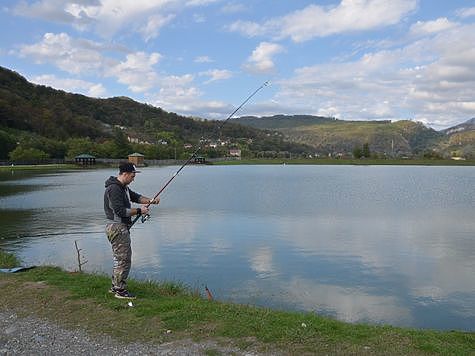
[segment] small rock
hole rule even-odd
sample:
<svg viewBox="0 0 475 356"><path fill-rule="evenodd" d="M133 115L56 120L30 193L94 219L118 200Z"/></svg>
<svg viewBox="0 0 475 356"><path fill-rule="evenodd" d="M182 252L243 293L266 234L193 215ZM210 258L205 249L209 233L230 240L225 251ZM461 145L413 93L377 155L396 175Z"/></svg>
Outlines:
<svg viewBox="0 0 475 356"><path fill-rule="evenodd" d="M34 337L33 337L36 342L41 343L45 341L45 338L42 336L38 335L34 335Z"/></svg>
<svg viewBox="0 0 475 356"><path fill-rule="evenodd" d="M14 326L10 326L12 327L8 327L5 331L6 334L9 335L17 331L17 328Z"/></svg>

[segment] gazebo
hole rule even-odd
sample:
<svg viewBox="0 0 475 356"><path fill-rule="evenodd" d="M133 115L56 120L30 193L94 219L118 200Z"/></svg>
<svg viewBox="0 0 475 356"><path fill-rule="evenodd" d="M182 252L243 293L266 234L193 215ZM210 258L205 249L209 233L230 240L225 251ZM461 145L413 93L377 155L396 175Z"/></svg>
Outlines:
<svg viewBox="0 0 475 356"><path fill-rule="evenodd" d="M142 154L135 152L135 153L128 155L128 160L131 164L132 163L137 166L144 166L144 157L146 157Z"/></svg>
<svg viewBox="0 0 475 356"><path fill-rule="evenodd" d="M96 162L96 157L88 154L81 154L75 157L75 163L79 165L94 165Z"/></svg>

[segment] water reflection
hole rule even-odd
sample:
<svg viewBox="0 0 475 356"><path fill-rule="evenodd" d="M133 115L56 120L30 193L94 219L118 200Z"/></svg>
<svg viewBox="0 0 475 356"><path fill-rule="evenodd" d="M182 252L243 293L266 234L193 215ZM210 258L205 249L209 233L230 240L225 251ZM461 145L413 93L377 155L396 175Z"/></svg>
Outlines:
<svg viewBox="0 0 475 356"><path fill-rule="evenodd" d="M153 209L152 220L133 227L133 276L138 278L176 280L200 288L206 283L219 299L286 309L303 310L332 315L342 320L446 329L475 330L475 245L474 192L475 172L474 167L403 167L242 166L238 167L189 167L162 196L162 203ZM29 264L53 264L77 270L74 241L78 241L88 261L85 270L109 274L112 265L110 247L103 232L102 194L104 180L117 172L110 170L97 170L33 176L17 181L0 182L0 201L1 245L16 252ZM150 195L176 171L176 167L146 168L133 184L133 190ZM36 188L32 191L8 189L18 185ZM32 236L36 234L57 234L62 232L75 233L71 235ZM30 237L17 237L28 232Z"/></svg>
<svg viewBox="0 0 475 356"><path fill-rule="evenodd" d="M323 313L336 316L338 319L350 322L380 322L386 320L392 320L393 325L409 325L414 323L413 318L409 310L401 302L397 296L372 294L375 290L367 292L361 288L345 288L338 285L324 284L318 283L314 280L295 277L281 287L285 291L284 295L292 300L303 310L314 310L318 313Z"/></svg>

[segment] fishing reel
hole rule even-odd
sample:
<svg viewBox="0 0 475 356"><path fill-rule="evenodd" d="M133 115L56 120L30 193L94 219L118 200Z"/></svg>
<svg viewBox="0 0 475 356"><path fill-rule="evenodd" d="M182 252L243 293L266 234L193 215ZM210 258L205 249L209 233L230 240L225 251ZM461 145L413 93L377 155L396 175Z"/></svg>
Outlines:
<svg viewBox="0 0 475 356"><path fill-rule="evenodd" d="M142 223L145 223L149 218L150 220L150 215L148 214L144 214L140 216L140 219Z"/></svg>

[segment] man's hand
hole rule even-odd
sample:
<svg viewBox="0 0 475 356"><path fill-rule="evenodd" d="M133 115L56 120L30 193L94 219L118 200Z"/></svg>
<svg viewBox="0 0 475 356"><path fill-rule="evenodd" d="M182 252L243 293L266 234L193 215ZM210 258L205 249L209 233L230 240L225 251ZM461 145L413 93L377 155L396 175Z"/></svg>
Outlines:
<svg viewBox="0 0 475 356"><path fill-rule="evenodd" d="M160 199L161 198L157 197L153 199L151 199L149 200L149 204L159 204L160 200Z"/></svg>

